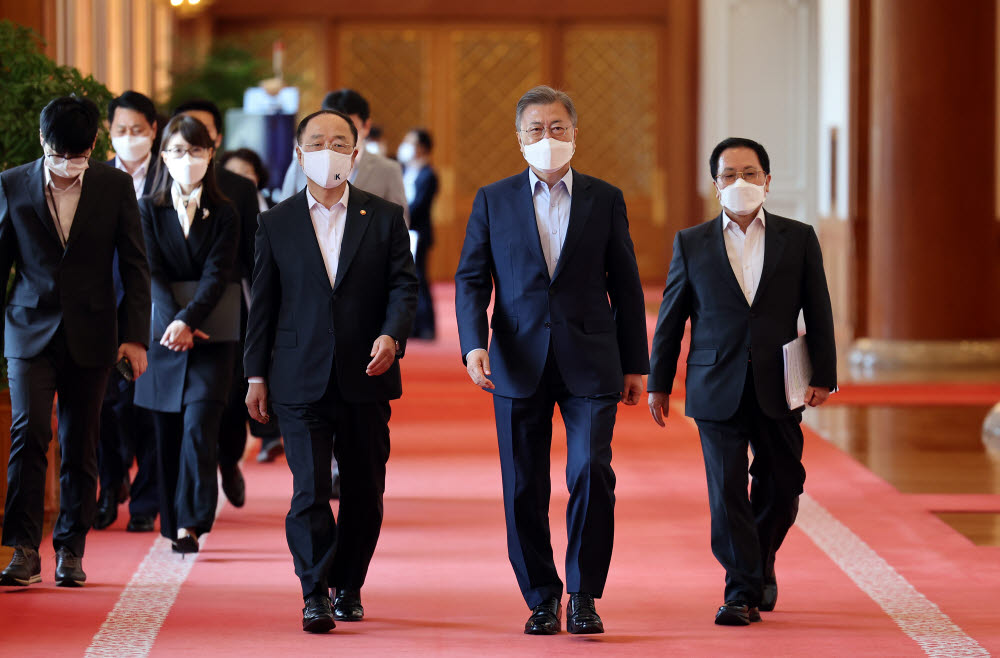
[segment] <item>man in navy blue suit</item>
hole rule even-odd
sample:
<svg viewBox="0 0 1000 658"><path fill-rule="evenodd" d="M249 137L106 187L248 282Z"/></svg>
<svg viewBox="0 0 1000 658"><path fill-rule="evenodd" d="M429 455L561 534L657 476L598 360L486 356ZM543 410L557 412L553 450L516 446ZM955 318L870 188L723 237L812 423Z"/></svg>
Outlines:
<svg viewBox="0 0 1000 658"><path fill-rule="evenodd" d="M560 407L567 433L568 541L566 560L567 630L578 635L605 631L593 601L603 594L612 552L615 475L611 466L611 443L618 402L637 405L649 365L643 296L621 191L605 182L570 169L578 131L575 107L567 94L542 85L523 94L516 107L516 135L530 169L480 189L476 195L456 276L456 309L463 358L473 384L492 392L500 453L509 558L531 614L524 628L527 634L554 634L560 632L562 584L554 564L548 523L550 452L554 404ZM494 293L493 334L488 350L487 308Z"/></svg>
<svg viewBox="0 0 1000 658"><path fill-rule="evenodd" d="M715 219L677 233L654 338L649 381L649 409L655 421L663 427L687 319L691 321L691 343L687 359L686 414L695 419L700 433L708 482L713 553L726 570L725 598L714 619L719 625L747 625L760 619L759 611L773 611L777 597L774 556L795 519L805 477L802 461L801 408L790 410L785 397L782 346L797 337L800 310L804 318L813 373L804 401L811 406L821 405L836 386L836 356L831 305L818 238L810 225L775 215L762 209L771 178L769 157L761 144L745 138L729 138L717 145L710 157L710 170L723 211ZM753 464L748 466L747 445L753 449ZM748 470L752 480L747 497Z"/></svg>

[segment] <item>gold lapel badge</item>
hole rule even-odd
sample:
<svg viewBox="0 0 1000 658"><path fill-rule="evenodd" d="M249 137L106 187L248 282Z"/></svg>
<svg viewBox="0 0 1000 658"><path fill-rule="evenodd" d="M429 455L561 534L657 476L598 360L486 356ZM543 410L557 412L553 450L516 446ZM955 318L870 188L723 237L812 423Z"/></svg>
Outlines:
<svg viewBox="0 0 1000 658"><path fill-rule="evenodd" d="M367 214L365 210L361 210L359 214L363 216Z"/></svg>

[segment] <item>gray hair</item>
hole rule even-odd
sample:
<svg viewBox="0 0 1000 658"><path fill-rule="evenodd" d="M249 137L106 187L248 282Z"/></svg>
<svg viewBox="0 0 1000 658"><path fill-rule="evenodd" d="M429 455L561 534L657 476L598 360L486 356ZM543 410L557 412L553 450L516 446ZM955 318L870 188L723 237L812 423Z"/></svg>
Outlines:
<svg viewBox="0 0 1000 658"><path fill-rule="evenodd" d="M539 85L526 92L517 102L515 119L516 127L520 131L522 115L529 106L536 105L548 105L557 102L562 102L569 115L573 126L577 127L577 114L572 100L569 95L564 92L545 85Z"/></svg>

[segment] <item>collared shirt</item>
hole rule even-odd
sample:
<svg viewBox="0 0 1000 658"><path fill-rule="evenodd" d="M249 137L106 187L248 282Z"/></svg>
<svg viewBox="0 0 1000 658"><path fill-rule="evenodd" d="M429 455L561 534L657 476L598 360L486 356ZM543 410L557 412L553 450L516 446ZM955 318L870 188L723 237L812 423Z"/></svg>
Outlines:
<svg viewBox="0 0 1000 658"><path fill-rule="evenodd" d="M550 277L554 274L566 235L569 221L572 192L572 168L550 189L548 185L537 177L533 170L529 169L529 179L536 219L536 223L542 250Z"/></svg>
<svg viewBox="0 0 1000 658"><path fill-rule="evenodd" d="M149 166L152 158L152 153L146 155L146 157L142 164L133 172L128 172L119 156L115 156L114 164L117 169L124 171L132 177L134 190L137 198L142 197Z"/></svg>
<svg viewBox="0 0 1000 658"><path fill-rule="evenodd" d="M413 163L406 165L403 169L403 179L404 191L408 204L413 204L416 194L416 181L420 173L426 165L423 163Z"/></svg>
<svg viewBox="0 0 1000 658"><path fill-rule="evenodd" d="M307 187L306 192L306 198L313 226L328 275L331 287L335 285L346 219L349 191L349 185L345 185L342 198L329 209L324 206L313 197Z"/></svg>
<svg viewBox="0 0 1000 658"><path fill-rule="evenodd" d="M60 189L56 186L52 179L50 170L43 163L44 176L46 191L46 198L50 213L55 223L62 247L66 246L72 225L79 202L82 190L82 182L85 171L66 188Z"/></svg>
<svg viewBox="0 0 1000 658"><path fill-rule="evenodd" d="M200 184L191 194L187 199L185 199L178 182L174 181L171 187L171 193L173 206L176 211L185 239L188 237L192 223L195 219L195 214L200 204L200 198L204 187Z"/></svg>
<svg viewBox="0 0 1000 658"><path fill-rule="evenodd" d="M752 304L760 281L763 265L765 246L765 216L762 206L744 234L739 225L728 217L723 210L723 234L728 258L732 269L748 303Z"/></svg>

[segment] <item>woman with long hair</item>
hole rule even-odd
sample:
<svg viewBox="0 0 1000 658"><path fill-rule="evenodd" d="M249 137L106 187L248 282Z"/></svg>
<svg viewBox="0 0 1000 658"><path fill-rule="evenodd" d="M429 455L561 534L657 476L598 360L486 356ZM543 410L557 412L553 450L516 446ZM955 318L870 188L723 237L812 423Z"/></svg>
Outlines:
<svg viewBox="0 0 1000 658"><path fill-rule="evenodd" d="M218 188L213 165L214 145L204 124L181 114L168 123L162 137L160 154L164 165L154 192L140 200L141 220L151 272L153 303L148 373L136 382L135 404L152 410L158 458L161 535L171 540L174 552L198 552L198 538L212 529L218 497L216 474L219 427L235 366L239 321L239 276L236 263L240 227L235 210Z"/></svg>

